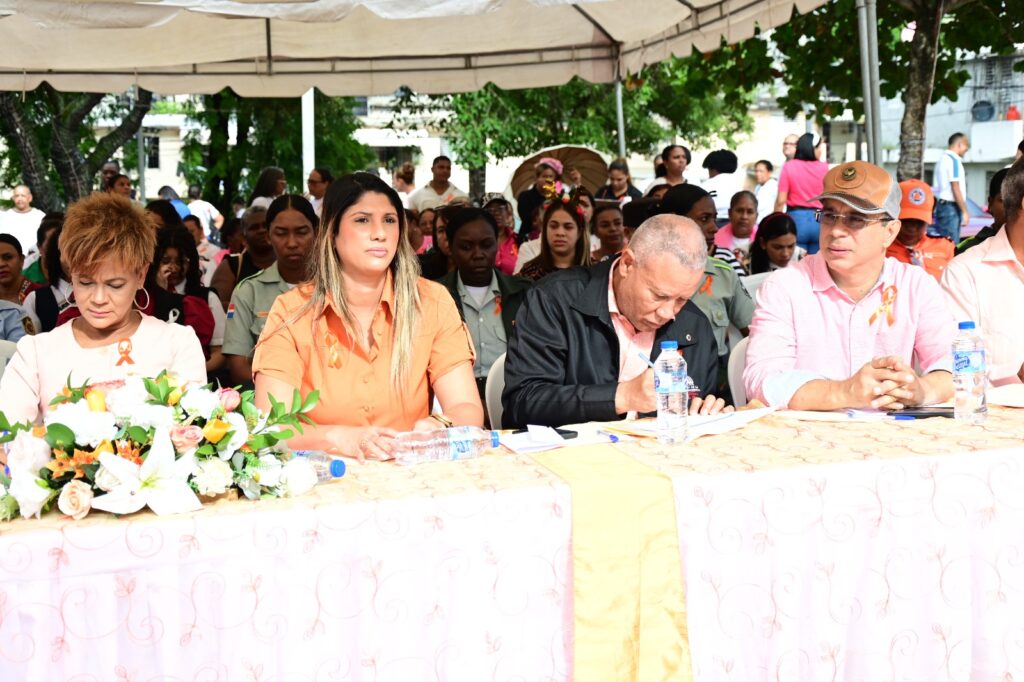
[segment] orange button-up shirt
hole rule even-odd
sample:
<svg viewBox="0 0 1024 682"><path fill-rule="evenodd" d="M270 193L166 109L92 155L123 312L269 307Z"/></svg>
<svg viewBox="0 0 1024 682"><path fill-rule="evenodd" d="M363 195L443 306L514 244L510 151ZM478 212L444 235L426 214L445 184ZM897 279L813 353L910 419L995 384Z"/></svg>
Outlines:
<svg viewBox="0 0 1024 682"><path fill-rule="evenodd" d="M279 296L273 306L254 354L253 373L273 377L299 389L304 396L318 389L320 393L319 404L308 414L316 424L389 427L401 431L410 430L417 420L428 417L431 411L431 385L444 375L461 364L474 362L473 344L451 296L444 286L421 278L418 284L420 300L420 321L413 343L409 375L404 390L396 391L390 379L391 357L394 340L394 291L390 274L381 301L371 323L372 344L368 350L347 334L340 316L331 302L318 318L311 309L297 319L291 320L310 295L308 287L299 287ZM291 396L274 396L289 404Z"/></svg>
<svg viewBox="0 0 1024 682"><path fill-rule="evenodd" d="M925 236L914 248L908 247L896 240L887 248L886 256L905 263L922 266L930 274L938 280L948 264L954 258L955 246L949 238Z"/></svg>

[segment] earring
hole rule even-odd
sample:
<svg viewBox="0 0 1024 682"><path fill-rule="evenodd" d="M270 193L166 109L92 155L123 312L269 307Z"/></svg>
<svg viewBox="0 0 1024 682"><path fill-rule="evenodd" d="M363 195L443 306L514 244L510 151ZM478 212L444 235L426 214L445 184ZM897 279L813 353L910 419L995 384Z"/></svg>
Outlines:
<svg viewBox="0 0 1024 682"><path fill-rule="evenodd" d="M137 291L135 298L132 302L137 306L140 311L144 311L150 307L151 302L150 293L144 288L142 288ZM144 305L140 305L137 299L137 296L139 290L140 291L145 294L146 298L146 302Z"/></svg>

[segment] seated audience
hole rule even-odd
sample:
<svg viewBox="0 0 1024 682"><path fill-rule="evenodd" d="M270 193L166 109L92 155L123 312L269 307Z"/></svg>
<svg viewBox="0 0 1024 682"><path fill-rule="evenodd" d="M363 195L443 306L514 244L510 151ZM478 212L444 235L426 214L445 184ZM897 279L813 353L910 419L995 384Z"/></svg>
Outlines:
<svg viewBox="0 0 1024 682"><path fill-rule="evenodd" d="M244 280L235 288L229 308L223 352L227 358L231 382L236 385L252 383L252 356L271 309L278 296L287 292L308 279L308 264L312 255L319 220L310 202L298 195L283 195L272 202L266 214L269 227L269 238L277 260L264 270Z"/></svg>
<svg viewBox="0 0 1024 682"><path fill-rule="evenodd" d="M715 235L715 246L728 249L745 269L749 263L749 256L750 246L755 237L757 228L758 202L754 194L746 190L735 193L731 200L728 214L729 222L718 230Z"/></svg>
<svg viewBox="0 0 1024 682"><path fill-rule="evenodd" d="M8 301L0 300L0 340L14 342L19 341L23 336L36 334L36 329L32 320L23 307ZM4 367L0 365L0 372Z"/></svg>
<svg viewBox="0 0 1024 682"><path fill-rule="evenodd" d="M557 426L592 421L612 421L634 413L650 414L656 411L653 373L644 358L657 359L661 340L676 340L702 397L691 400L690 413L709 413L722 411L725 402L712 396L717 370L717 348L709 321L689 299L703 280L708 248L699 228L690 219L665 215L650 218L638 229L622 255L589 268L572 268L552 275L531 288L517 317L506 355L503 427L524 427L530 424Z"/></svg>
<svg viewBox="0 0 1024 682"><path fill-rule="evenodd" d="M474 373L479 393L483 401L486 380L493 362L505 352L516 314L531 284L526 279L504 275L495 265L499 228L492 214L482 209L464 208L455 214L447 226L447 235L456 269L441 279L453 297L474 343L476 354Z"/></svg>
<svg viewBox="0 0 1024 682"><path fill-rule="evenodd" d="M591 261L595 263L619 254L627 243L624 229L622 208L617 204L600 204L595 209L592 220L592 231L599 241L599 248L591 252Z"/></svg>
<svg viewBox="0 0 1024 682"><path fill-rule="evenodd" d="M534 282L557 270L590 265L590 248L583 208L574 197L565 203L559 198L552 199L545 207L543 219L544 228L540 240L541 246L539 255L525 264L518 275Z"/></svg>
<svg viewBox="0 0 1024 682"><path fill-rule="evenodd" d="M995 172L990 182L988 194L988 212L993 216L993 224L982 228L974 235L961 240L954 251L958 255L994 236L1002 228L1006 221L1006 213L1001 194L1002 184L1009 170L1008 167Z"/></svg>
<svg viewBox="0 0 1024 682"><path fill-rule="evenodd" d="M321 449L347 456L386 459L392 456L396 431L434 430L450 424L482 426L483 412L473 377L474 348L450 294L440 285L419 277L415 256L407 240L403 206L396 192L376 176L362 172L338 178L328 189L323 202L324 227L318 233L311 261L310 282L277 297L252 360L257 406L269 410L269 395L288 401L296 389L303 395L320 390L320 402L308 414L317 425L290 440L292 447ZM436 397L445 415L431 416L431 400Z"/></svg>
<svg viewBox="0 0 1024 682"><path fill-rule="evenodd" d="M608 169L608 183L599 188L595 198L599 200L615 200L621 203L642 198L642 193L633 185L627 161L622 158L617 158L610 163Z"/></svg>
<svg viewBox="0 0 1024 682"><path fill-rule="evenodd" d="M203 352L194 332L189 327L165 323L136 310L137 299L155 250L155 233L151 222L142 211L121 195L96 193L70 205L58 244L63 262L70 275L79 317L52 331L22 338L0 381L0 410L12 421L39 421L51 400L66 386L109 381L132 376L154 376L165 370L175 373L180 381L206 382Z"/></svg>
<svg viewBox="0 0 1024 682"><path fill-rule="evenodd" d="M41 286L23 275L24 263L25 259L22 244L15 236L5 233L0 233L0 300L5 300L22 306L28 294Z"/></svg>
<svg viewBox="0 0 1024 682"><path fill-rule="evenodd" d="M192 235L183 227L166 227L157 232L156 251L146 279L147 291L161 295L163 291L180 298L182 314L180 322L193 328L202 345L207 358L207 372L211 375L221 369L225 363L221 350L224 340L226 321L225 311L216 292L202 284L199 268L199 258ZM180 321L176 318L168 321Z"/></svg>
<svg viewBox="0 0 1024 682"><path fill-rule="evenodd" d="M1006 225L986 241L953 259L943 274L942 285L955 321L974 321L986 343L989 379L995 385L1022 383L1024 379L1024 311L1020 303L1024 300L1024 160L1018 159L1006 175L1000 191L1006 217Z"/></svg>
<svg viewBox="0 0 1024 682"><path fill-rule="evenodd" d="M454 263L451 257L451 251L446 234L446 226L452 215L463 207L458 205L440 207L433 210L434 216L431 225L432 247L418 257L422 276L433 281L439 280L454 269Z"/></svg>
<svg viewBox="0 0 1024 682"><path fill-rule="evenodd" d="M777 272L760 286L743 377L748 395L774 406L806 410L853 408L891 409L942 402L952 397L951 348L956 329L936 283L923 269L885 258L885 251L899 232L900 188L883 168L856 160L831 169L823 180L823 193L813 199L824 204L819 214L821 251ZM923 371L920 376L912 367L915 359Z"/></svg>
<svg viewBox="0 0 1024 682"><path fill-rule="evenodd" d="M513 275L518 257L519 249L515 231L515 219L511 203L502 196L496 196L489 199L483 206L496 220L499 230L499 240L495 266L506 275Z"/></svg>
<svg viewBox="0 0 1024 682"><path fill-rule="evenodd" d="M193 238L199 258L199 267L200 275L203 286L209 287L212 280L213 274L221 256L223 249L211 243L205 235L200 219L195 214L183 218L183 224Z"/></svg>
<svg viewBox="0 0 1024 682"><path fill-rule="evenodd" d="M530 261L538 257L541 250L543 225L545 220L545 212L551 202L546 202L537 206L534 212L533 228L529 233L530 239L522 244L519 248L514 274L521 274L523 267ZM576 198L578 205L582 210L584 225L590 225L594 208L594 202L592 194L584 187L580 187L573 193L567 193ZM596 247L592 241L587 251L593 251Z"/></svg>
<svg viewBox="0 0 1024 682"><path fill-rule="evenodd" d="M730 324L746 337L753 313L754 304L747 290L742 284L735 268L719 257L720 253L735 260L727 249L715 245L716 227L714 202L704 189L695 185L686 184L671 188L661 202L661 211L690 218L702 229L709 256L705 264L702 282L690 299L707 317L711 324L716 340L719 358L719 372L715 390L724 393L727 387L727 369L729 352L728 331Z"/></svg>
<svg viewBox="0 0 1024 682"><path fill-rule="evenodd" d="M244 251L225 256L213 274L211 286L218 294L225 309L229 306L231 296L236 285L243 280L256 274L274 263L275 258L273 249L269 242L266 221L266 207L254 206L245 211L241 220L242 234L245 245Z"/></svg>
<svg viewBox="0 0 1024 682"><path fill-rule="evenodd" d="M59 244L59 238L63 228L63 219L46 244L42 258L48 279L46 285L29 293L23 305L31 319L36 332L50 332L56 327L60 315L73 306L71 282L61 263Z"/></svg>
<svg viewBox="0 0 1024 682"><path fill-rule="evenodd" d="M802 258L805 254L796 244L797 227L792 218L786 213L776 212L768 215L760 222L756 237L750 246L750 268L751 276L771 272L786 267Z"/></svg>
<svg viewBox="0 0 1024 682"><path fill-rule="evenodd" d="M912 179L900 183L902 198L899 218L900 222L900 229L893 243L889 245L885 255L899 261L922 267L931 275L937 279L941 278L942 272L954 256L954 245L948 237L934 237L926 234L927 227L931 222L935 202L931 187L920 180Z"/></svg>
<svg viewBox="0 0 1024 682"><path fill-rule="evenodd" d="M48 243L52 238L54 234L62 224L64 219L64 213L48 213L41 220L36 236L36 245L26 257L25 264L22 274L32 282L42 285L47 283L47 277L45 269L45 263L42 257Z"/></svg>
<svg viewBox="0 0 1024 682"><path fill-rule="evenodd" d="M165 227L183 227L182 217L171 201L164 199L157 199L147 203L145 209L158 229Z"/></svg>

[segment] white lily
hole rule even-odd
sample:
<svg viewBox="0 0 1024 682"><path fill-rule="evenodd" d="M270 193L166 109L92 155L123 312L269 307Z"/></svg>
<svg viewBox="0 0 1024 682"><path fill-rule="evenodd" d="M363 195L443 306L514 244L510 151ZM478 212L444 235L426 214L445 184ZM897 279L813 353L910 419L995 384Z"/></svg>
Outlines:
<svg viewBox="0 0 1024 682"><path fill-rule="evenodd" d="M118 514L131 514L147 506L158 515L172 514L199 510L202 506L200 501L187 482L196 465L193 454L188 454L176 460L173 446L167 428L158 428L152 446L141 466L111 453L101 453L100 462L121 482L112 491L93 500L92 508Z"/></svg>

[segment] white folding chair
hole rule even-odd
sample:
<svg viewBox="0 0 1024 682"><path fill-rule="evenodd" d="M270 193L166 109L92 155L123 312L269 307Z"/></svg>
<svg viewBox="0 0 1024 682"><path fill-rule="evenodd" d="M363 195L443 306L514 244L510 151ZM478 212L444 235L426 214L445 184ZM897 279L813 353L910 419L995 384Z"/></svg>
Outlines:
<svg viewBox="0 0 1024 682"><path fill-rule="evenodd" d="M736 408L742 407L748 403L743 380L743 374L745 366L746 354L749 338L744 338L732 348L727 369L728 380L734 404Z"/></svg>
<svg viewBox="0 0 1024 682"><path fill-rule="evenodd" d="M501 398L505 382L504 368L506 356L503 352L494 362L488 372L485 388L485 402L491 428L496 430L502 428L503 407Z"/></svg>

